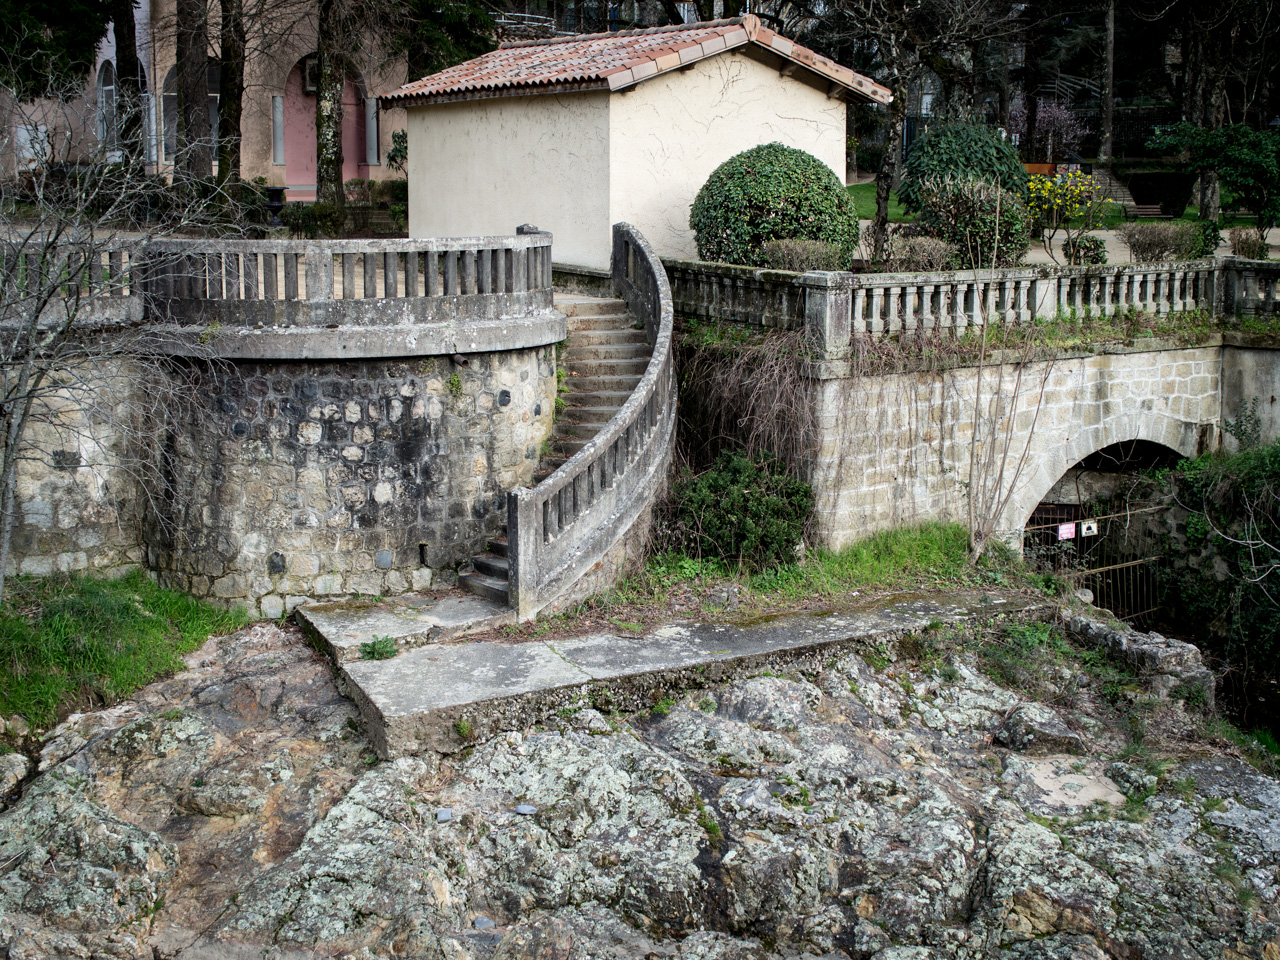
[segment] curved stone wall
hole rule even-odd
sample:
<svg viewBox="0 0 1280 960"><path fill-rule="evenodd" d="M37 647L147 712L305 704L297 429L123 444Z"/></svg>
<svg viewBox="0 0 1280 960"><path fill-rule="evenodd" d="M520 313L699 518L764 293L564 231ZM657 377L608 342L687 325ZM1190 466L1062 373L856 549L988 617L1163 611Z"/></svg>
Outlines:
<svg viewBox="0 0 1280 960"><path fill-rule="evenodd" d="M198 595L245 603L265 616L276 616L306 599L326 596L392 594L429 584L432 569L451 567L479 550L504 525L506 492L531 480L542 441L550 429L556 386L552 346L470 355L464 367L445 357L349 361L191 364L189 381L181 386L164 441L171 487L147 534L148 560L165 582Z"/></svg>

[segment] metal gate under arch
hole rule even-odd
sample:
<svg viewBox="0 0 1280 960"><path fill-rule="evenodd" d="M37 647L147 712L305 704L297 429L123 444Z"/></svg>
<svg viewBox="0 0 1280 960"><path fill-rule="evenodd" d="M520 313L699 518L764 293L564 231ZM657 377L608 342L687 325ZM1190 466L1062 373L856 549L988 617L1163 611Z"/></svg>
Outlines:
<svg viewBox="0 0 1280 960"><path fill-rule="evenodd" d="M1090 513L1086 504L1040 504L1032 514L1023 532L1023 554L1034 571L1054 573L1092 591L1095 605L1142 629L1158 618L1162 599L1161 578L1166 556L1154 547L1150 521L1159 508L1145 507L1112 514Z"/></svg>

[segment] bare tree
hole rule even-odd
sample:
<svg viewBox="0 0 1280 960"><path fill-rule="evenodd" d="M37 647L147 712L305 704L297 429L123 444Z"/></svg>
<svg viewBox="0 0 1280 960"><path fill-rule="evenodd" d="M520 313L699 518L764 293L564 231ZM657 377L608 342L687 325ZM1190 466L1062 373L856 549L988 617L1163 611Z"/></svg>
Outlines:
<svg viewBox="0 0 1280 960"><path fill-rule="evenodd" d="M204 228L213 214L222 218L221 229L229 229L227 206L216 197L201 203L180 182L171 187L145 175L141 164L116 164L113 143L95 137L94 106L69 94L42 102L40 118L50 132L39 165L0 181L0 599L10 564L20 474L22 469L81 466L79 450L91 445L100 455L83 469L101 470L105 484L124 478L131 487L120 496L147 496L158 476L158 463L144 444L168 399L158 384L166 361L154 330L144 324L143 299L149 244L157 238ZM35 105L24 103L14 90L3 90L0 99L8 111L3 130L28 122ZM139 122L137 117L115 117L120 129Z"/></svg>
<svg viewBox="0 0 1280 960"><path fill-rule="evenodd" d="M869 53L870 68L877 80L894 91L894 99L887 109L884 157L876 178L876 209L873 222L872 255L877 261L885 258L890 191L897 180L912 92L928 74L939 78L943 97L938 112L944 116L969 117L977 111L983 83L985 45L1011 40L1019 28L1019 6L1000 0L838 0L828 7L815 8L816 23L809 29L825 48L860 47Z"/></svg>

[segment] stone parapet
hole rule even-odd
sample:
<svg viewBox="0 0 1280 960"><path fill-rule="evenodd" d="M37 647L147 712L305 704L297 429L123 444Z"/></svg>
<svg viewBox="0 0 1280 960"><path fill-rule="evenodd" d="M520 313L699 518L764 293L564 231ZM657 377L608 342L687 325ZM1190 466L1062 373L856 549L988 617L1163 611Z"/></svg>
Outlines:
<svg viewBox="0 0 1280 960"><path fill-rule="evenodd" d="M817 351L819 361L845 356L852 340L943 329L956 334L992 323L1024 323L1060 316L1108 316L1134 309L1162 315L1200 310L1235 316L1271 315L1280 301L1280 264L1221 257L1216 260L1070 267L1043 265L985 270L865 274L814 272L800 273L694 261L664 260L677 315L702 320L739 323L754 327L804 330Z"/></svg>

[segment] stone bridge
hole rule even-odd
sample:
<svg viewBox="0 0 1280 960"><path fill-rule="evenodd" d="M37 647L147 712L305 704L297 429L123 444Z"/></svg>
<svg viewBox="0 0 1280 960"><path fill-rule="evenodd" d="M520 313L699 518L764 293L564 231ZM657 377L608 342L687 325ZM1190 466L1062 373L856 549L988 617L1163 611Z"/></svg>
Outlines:
<svg viewBox="0 0 1280 960"><path fill-rule="evenodd" d="M870 375L858 352L886 335L954 337L985 323L1028 324L1054 316L1108 316L1139 309L1159 316L1193 311L1240 316L1271 315L1277 306L1280 265L1233 260L1078 268L1021 268L991 271L900 275L800 274L667 260L678 316L803 331L816 359L807 366L817 435L812 475L823 542L833 548L895 525L933 519L966 521L971 508L994 519L994 531L1014 542L1033 511L1070 468L1097 451L1133 440L1152 442L1179 457L1191 457L1223 446L1222 424L1257 396L1265 440L1280 436L1280 354L1272 340L1235 333L1211 333L1192 345L1150 338L1053 354L1031 363L976 366L918 363L907 372Z"/></svg>

